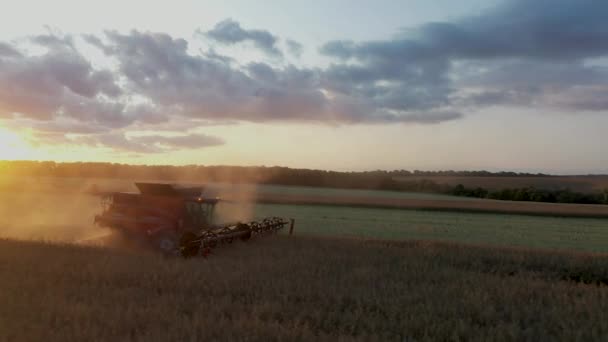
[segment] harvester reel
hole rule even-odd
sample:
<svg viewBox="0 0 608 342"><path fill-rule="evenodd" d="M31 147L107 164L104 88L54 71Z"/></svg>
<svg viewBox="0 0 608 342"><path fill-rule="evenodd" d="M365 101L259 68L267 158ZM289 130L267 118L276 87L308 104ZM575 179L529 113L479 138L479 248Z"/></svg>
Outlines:
<svg viewBox="0 0 608 342"><path fill-rule="evenodd" d="M202 255L206 256L210 251L214 247L221 243L232 243L236 238L246 242L254 236L259 236L271 233L275 233L289 223L281 218L273 218L257 222L230 224L211 230L204 230L198 235L191 232L184 233L180 240L179 251L183 257L192 257L198 255Z"/></svg>

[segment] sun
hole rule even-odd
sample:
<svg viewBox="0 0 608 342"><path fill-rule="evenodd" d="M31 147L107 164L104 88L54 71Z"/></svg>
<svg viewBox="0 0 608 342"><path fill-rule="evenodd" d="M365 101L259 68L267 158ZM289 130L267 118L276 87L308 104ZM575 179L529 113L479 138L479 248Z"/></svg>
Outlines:
<svg viewBox="0 0 608 342"><path fill-rule="evenodd" d="M22 159L27 157L31 151L28 145L20 135L0 126L0 160L9 160Z"/></svg>

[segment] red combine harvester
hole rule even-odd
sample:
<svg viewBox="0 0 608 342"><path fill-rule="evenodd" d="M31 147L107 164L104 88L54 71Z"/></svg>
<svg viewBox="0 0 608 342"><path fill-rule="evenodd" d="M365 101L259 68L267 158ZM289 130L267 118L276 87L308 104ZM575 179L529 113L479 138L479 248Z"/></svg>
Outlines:
<svg viewBox="0 0 608 342"><path fill-rule="evenodd" d="M102 201L103 212L95 217L95 224L117 230L129 237L146 243L166 254L180 254L185 257L200 255L206 256L212 248L222 243L230 243L235 239L248 240L255 236L276 232L288 224L287 220L275 217L245 223L241 222L217 225L213 223L213 212L220 198L206 198L202 196L203 187L183 188L168 184L144 183L135 183L141 193L130 193L120 192L105 194Z"/></svg>

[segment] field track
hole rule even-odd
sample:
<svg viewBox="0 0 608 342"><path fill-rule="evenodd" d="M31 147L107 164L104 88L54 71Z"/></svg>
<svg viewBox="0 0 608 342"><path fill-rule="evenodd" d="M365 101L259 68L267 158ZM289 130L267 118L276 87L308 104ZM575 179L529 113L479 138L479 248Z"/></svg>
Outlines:
<svg viewBox="0 0 608 342"><path fill-rule="evenodd" d="M216 189L217 195L223 199L234 201L252 201L269 204L324 205L400 209L515 214L550 216L608 218L608 205L570 204L490 200L483 199L422 193L324 188L244 184L228 184ZM70 194L87 192L91 184L98 184L103 191L135 191L132 180L92 179L69 178L65 179L47 178L37 179L25 178L17 182L0 184L0 195L22 194L24 191L33 193ZM558 188L586 182L596 187L608 182L608 176L597 176L595 177L575 177L466 177L456 178L452 181L468 180L472 182L488 182L488 184L501 184L498 182L524 182L517 185L524 186L530 182L548 182ZM435 177L449 181L451 177ZM420 177L430 179L434 177Z"/></svg>
<svg viewBox="0 0 608 342"><path fill-rule="evenodd" d="M455 186L461 184L469 188L482 187L493 191L508 188L513 188L534 187L540 189L550 190L569 189L573 191L587 193L597 192L602 190L608 188L608 176L604 175L599 175L595 176L557 176L535 177L500 177L446 176L421 176L397 177L396 180L403 181L410 181L429 180L441 184L446 184L451 186Z"/></svg>
<svg viewBox="0 0 608 342"><path fill-rule="evenodd" d="M534 215L548 216L581 217L608 218L608 205L569 204L553 203L526 202L488 200L461 200L457 199L451 200L402 199L396 198L342 196L313 196L270 194L259 194L255 198L259 203L303 205L330 205L379 208L402 209L448 211L477 212Z"/></svg>

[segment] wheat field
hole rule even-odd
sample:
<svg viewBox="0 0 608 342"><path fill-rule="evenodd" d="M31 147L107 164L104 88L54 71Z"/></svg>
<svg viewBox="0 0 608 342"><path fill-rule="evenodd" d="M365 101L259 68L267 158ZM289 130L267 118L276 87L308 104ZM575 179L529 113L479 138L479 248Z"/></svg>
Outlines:
<svg viewBox="0 0 608 342"><path fill-rule="evenodd" d="M116 249L7 240L0 240L0 341L119 341L123 340L146 341L311 341L489 341L602 341L608 334L608 255L538 251L415 241L396 242L278 235L218 248L210 258L188 260L163 258L157 255Z"/></svg>

